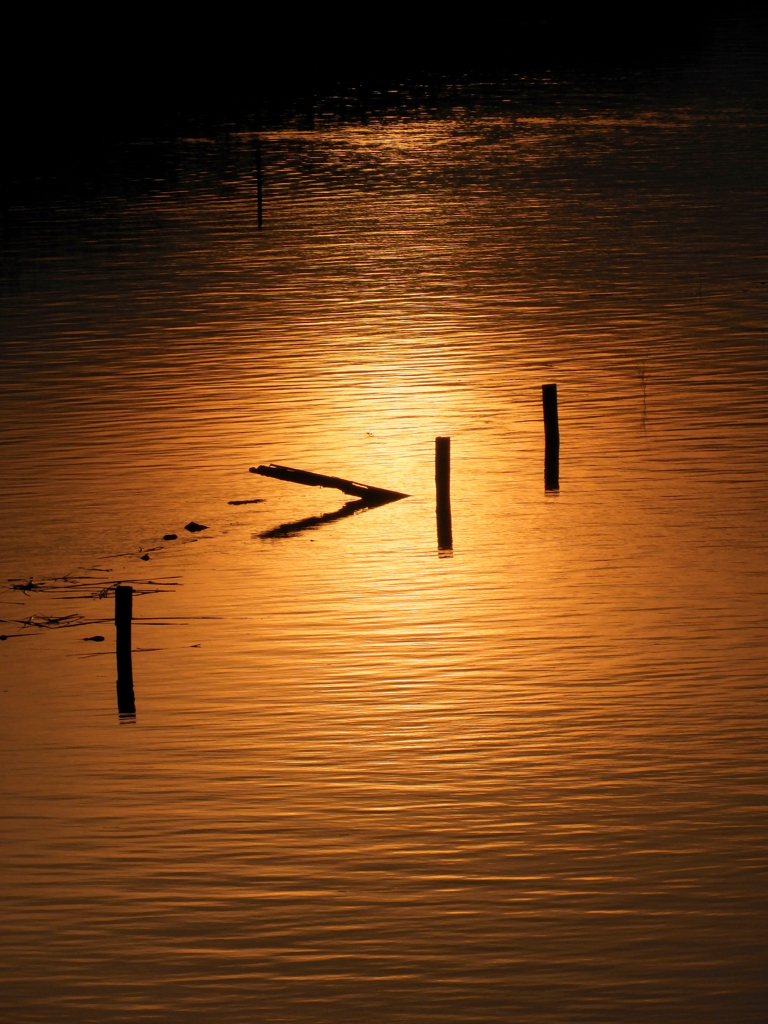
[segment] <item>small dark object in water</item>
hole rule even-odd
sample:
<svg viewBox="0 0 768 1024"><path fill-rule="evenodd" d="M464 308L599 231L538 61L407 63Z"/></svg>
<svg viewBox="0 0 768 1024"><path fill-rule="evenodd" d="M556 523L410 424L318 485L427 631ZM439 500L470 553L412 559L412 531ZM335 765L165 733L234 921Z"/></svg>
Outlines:
<svg viewBox="0 0 768 1024"><path fill-rule="evenodd" d="M141 560L148 561L149 559L149 555L147 554L145 554L139 557L141 557Z"/></svg>
<svg viewBox="0 0 768 1024"><path fill-rule="evenodd" d="M100 635L96 635L88 637L82 638L87 641L100 642L104 641L105 637Z"/></svg>
<svg viewBox="0 0 768 1024"><path fill-rule="evenodd" d="M172 534L168 534L164 535L162 539L165 541L169 541L177 539L177 534L170 533Z"/></svg>
<svg viewBox="0 0 768 1024"><path fill-rule="evenodd" d="M8 636L6 635L0 635L0 641L4 641L8 639Z"/></svg>
<svg viewBox="0 0 768 1024"><path fill-rule="evenodd" d="M184 529L190 532L198 532L209 528L205 526L192 521L185 526Z"/></svg>
<svg viewBox="0 0 768 1024"><path fill-rule="evenodd" d="M230 505L236 506L254 503L263 503L266 499L245 499L243 500L232 500L227 503Z"/></svg>

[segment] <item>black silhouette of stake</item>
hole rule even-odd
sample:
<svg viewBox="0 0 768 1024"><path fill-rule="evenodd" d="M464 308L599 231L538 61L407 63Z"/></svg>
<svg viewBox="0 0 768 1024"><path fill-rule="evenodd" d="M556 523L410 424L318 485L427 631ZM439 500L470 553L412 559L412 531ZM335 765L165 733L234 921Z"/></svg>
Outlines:
<svg viewBox="0 0 768 1024"><path fill-rule="evenodd" d="M453 549L451 505L450 498L450 455L451 441L450 437L436 437L435 443L436 516L437 522L438 550L449 551Z"/></svg>
<svg viewBox="0 0 768 1024"><path fill-rule="evenodd" d="M557 384L542 384L542 393L545 439L545 490L559 490L559 452L560 442L558 416Z"/></svg>
<svg viewBox="0 0 768 1024"><path fill-rule="evenodd" d="M117 694L118 712L122 715L135 715L135 700L133 686L131 647L131 631L133 587L118 585L115 589L115 616L117 672Z"/></svg>

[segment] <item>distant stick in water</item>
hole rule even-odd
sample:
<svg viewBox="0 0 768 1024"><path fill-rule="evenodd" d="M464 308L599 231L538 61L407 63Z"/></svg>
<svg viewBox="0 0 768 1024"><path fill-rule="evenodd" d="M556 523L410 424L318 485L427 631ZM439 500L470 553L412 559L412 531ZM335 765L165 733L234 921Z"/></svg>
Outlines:
<svg viewBox="0 0 768 1024"><path fill-rule="evenodd" d="M257 226L258 230L262 230L262 177L261 154L260 140L257 136L256 143L256 173L257 195Z"/></svg>
<svg viewBox="0 0 768 1024"><path fill-rule="evenodd" d="M642 417L641 421L643 429L645 430L647 421L647 371L645 357L642 362L637 366L636 371L642 389L643 405Z"/></svg>

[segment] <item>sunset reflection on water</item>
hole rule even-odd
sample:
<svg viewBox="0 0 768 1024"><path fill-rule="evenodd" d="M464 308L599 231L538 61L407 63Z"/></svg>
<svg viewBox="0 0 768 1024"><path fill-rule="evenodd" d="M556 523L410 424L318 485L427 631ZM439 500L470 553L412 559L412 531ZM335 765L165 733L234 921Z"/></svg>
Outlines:
<svg viewBox="0 0 768 1024"><path fill-rule="evenodd" d="M230 139L226 159L210 139L182 144L178 180L145 193L23 211L29 235L17 248L18 286L3 302L7 369L0 422L4 451L2 561L5 578L41 580L77 571L108 581L158 581L158 592L134 599L135 724L122 729L116 712L111 624L102 621L105 651L83 641L97 626L42 630L24 618L69 613L109 620L112 601L13 589L2 593L5 820L3 947L12 1020L370 1021L759 1020L763 1001L766 530L765 521L766 409L762 159L754 134L761 111L690 109L640 96L607 114L588 93L567 109L531 116L481 92L474 106L346 123L263 130L264 230L256 233L252 132ZM347 495L247 474L270 462L409 493L408 498L279 538L265 531L340 509ZM440 557L435 520L434 441L451 436L453 558ZM545 493L541 384L558 383L561 442L559 493ZM190 519L209 529L185 534Z"/></svg>

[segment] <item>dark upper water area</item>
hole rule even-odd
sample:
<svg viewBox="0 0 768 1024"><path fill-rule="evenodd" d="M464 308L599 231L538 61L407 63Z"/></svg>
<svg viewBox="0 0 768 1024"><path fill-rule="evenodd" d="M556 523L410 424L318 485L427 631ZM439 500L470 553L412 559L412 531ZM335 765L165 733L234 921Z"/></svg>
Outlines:
<svg viewBox="0 0 768 1024"><path fill-rule="evenodd" d="M677 99L765 94L766 19L735 9L691 18L673 13L563 11L555 14L513 9L453 21L410 10L406 19L393 10L382 11L374 30L351 16L328 12L294 19L275 10L255 13L236 27L215 24L198 33L188 22L174 27L171 39L160 28L148 34L140 21L119 26L102 45L79 31L72 19L55 19L19 40L19 47L8 53L2 72L8 102L4 118L3 203L20 193L32 196L61 190L87 195L117 187L141 188L174 174L173 140L287 126L408 111L434 115L459 103L495 102L503 90L506 101L529 111L584 101L590 93L613 105L630 106L646 94L676 94Z"/></svg>

